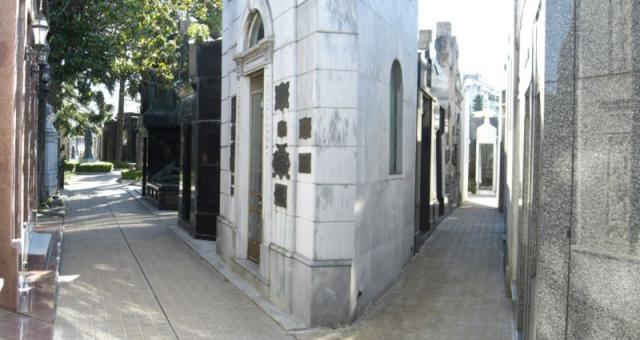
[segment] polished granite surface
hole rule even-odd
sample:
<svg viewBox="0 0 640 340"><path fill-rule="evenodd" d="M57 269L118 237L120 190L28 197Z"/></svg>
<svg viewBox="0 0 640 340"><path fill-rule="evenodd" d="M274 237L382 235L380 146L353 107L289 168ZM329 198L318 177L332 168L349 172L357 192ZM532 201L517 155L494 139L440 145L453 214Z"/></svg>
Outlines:
<svg viewBox="0 0 640 340"><path fill-rule="evenodd" d="M24 305L21 311L32 317L51 323L54 321L58 282L58 275L62 238L62 225L63 219L58 217L38 216L39 221L38 226L31 235L28 264L27 270L21 273L27 282L28 289L28 293L23 300Z"/></svg>
<svg viewBox="0 0 640 340"><path fill-rule="evenodd" d="M0 309L0 339L23 340L38 340L51 339L53 335L53 324L23 315Z"/></svg>
<svg viewBox="0 0 640 340"><path fill-rule="evenodd" d="M45 216L38 216L38 225L32 232L30 236L28 265L27 270L20 273L27 284L21 302L21 308L22 314L0 309L0 339L25 340L51 339L53 335L53 324L55 316L59 261L62 237L62 218Z"/></svg>

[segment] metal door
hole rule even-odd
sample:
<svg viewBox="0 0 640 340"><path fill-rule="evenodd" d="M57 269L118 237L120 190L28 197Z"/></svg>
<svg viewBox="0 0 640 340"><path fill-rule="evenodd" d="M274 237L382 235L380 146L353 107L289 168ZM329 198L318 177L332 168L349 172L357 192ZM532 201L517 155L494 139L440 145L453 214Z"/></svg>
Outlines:
<svg viewBox="0 0 640 340"><path fill-rule="evenodd" d="M493 190L493 179L494 171L493 167L494 163L494 144L480 144L480 154L477 158L480 162L481 176L480 180L481 180L480 186L484 189L489 189Z"/></svg>
<svg viewBox="0 0 640 340"><path fill-rule="evenodd" d="M249 198L249 219L248 250L247 257L254 262L259 263L260 257L260 246L262 239L262 173L263 123L263 95L262 88L251 93L251 126L250 163ZM258 79L252 79L252 82L262 82L262 77L255 77Z"/></svg>

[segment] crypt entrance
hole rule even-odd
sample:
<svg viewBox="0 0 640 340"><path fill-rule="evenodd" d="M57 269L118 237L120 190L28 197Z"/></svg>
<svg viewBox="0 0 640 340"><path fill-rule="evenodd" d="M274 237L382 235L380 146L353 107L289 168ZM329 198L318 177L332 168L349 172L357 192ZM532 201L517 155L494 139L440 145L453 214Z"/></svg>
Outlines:
<svg viewBox="0 0 640 340"><path fill-rule="evenodd" d="M236 245L235 259L245 270L249 270L263 284L268 283L268 250L272 196L270 188L272 187L271 148L272 111L271 104L273 39L270 27L263 21L262 12L256 9L249 9L243 37L243 50L234 56L237 75L236 93L237 126L237 146L234 151L237 161L237 187L239 215L238 234Z"/></svg>
<svg viewBox="0 0 640 340"><path fill-rule="evenodd" d="M263 198L262 193L263 173L262 169L263 165L262 148L263 150L263 118L264 110L263 105L264 91L263 82L265 81L261 70L250 78L251 93L250 94L250 135L249 192L248 213L249 217L248 228L248 243L247 258L252 261L259 263L260 259L260 246L262 239L262 228L263 222L262 205Z"/></svg>

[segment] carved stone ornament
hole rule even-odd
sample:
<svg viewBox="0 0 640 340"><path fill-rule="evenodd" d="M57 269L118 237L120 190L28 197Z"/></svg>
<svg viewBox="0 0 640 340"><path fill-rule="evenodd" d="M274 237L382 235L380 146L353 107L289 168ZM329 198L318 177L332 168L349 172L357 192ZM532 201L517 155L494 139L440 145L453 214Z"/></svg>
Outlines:
<svg viewBox="0 0 640 340"><path fill-rule="evenodd" d="M233 59L236 63L236 77L238 78L249 75L253 72L262 68L266 65L271 63L273 54L274 41L272 37L267 37L255 46L241 53L234 55Z"/></svg>
<svg viewBox="0 0 640 340"><path fill-rule="evenodd" d="M288 144L276 144L277 150L273 155L272 165L273 169L273 177L277 176L281 179L285 178L290 180L290 176L289 172L291 164L289 154L286 150Z"/></svg>

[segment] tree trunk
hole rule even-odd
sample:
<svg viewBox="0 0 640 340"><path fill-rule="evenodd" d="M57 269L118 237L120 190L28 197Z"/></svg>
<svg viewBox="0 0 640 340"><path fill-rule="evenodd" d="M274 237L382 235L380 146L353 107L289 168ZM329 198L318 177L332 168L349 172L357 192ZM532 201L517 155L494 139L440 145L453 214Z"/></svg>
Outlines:
<svg viewBox="0 0 640 340"><path fill-rule="evenodd" d="M116 137L115 144L115 162L121 162L122 160L123 139L124 123L124 112L125 92L125 88L126 82L124 78L119 81L119 97L117 119Z"/></svg>

